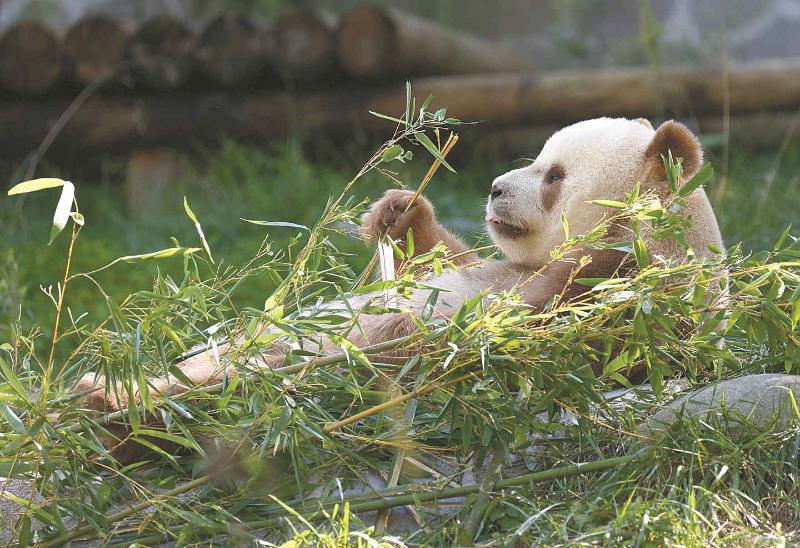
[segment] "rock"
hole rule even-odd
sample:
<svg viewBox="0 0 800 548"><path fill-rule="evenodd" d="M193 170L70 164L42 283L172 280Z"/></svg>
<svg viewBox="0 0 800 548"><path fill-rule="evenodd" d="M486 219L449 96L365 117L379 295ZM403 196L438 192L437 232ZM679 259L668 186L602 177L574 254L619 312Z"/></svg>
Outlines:
<svg viewBox="0 0 800 548"><path fill-rule="evenodd" d="M0 544L5 545L13 540L18 534L16 527L19 517L24 514L25 507L16 501L7 497L6 494L10 494L26 501L30 501L35 505L41 504L44 500L39 493L35 491L31 482L24 480L7 480L4 478L0 478ZM32 529L37 529L40 525L32 518Z"/></svg>
<svg viewBox="0 0 800 548"><path fill-rule="evenodd" d="M712 413L729 412L731 417L740 419L756 426L771 426L776 419L778 424L786 423L793 412L789 394L793 394L795 399L800 401L800 376L781 374L757 374L721 381L677 398L649 418L639 430L643 433L656 433L665 431L680 418L702 418Z"/></svg>

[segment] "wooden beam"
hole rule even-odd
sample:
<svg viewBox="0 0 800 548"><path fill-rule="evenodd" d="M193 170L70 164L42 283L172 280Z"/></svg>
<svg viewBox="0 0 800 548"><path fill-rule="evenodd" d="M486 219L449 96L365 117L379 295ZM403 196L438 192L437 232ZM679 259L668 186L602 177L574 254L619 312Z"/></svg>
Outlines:
<svg viewBox="0 0 800 548"><path fill-rule="evenodd" d="M329 12L308 7L300 7L287 10L276 20L274 28L275 44L275 61L283 77L290 80L309 82L323 76L329 75L337 69L336 48L337 17Z"/></svg>
<svg viewBox="0 0 800 548"><path fill-rule="evenodd" d="M369 114L368 110L399 116L405 108L405 89L397 85L386 88L300 93L172 93L137 97L105 95L91 98L62 131L52 150L107 149L146 145L177 145L216 139L223 134L238 139L262 141L282 137L295 130L305 137L349 135L356 129L386 133L392 124ZM724 113L723 77L719 70L690 67L666 67L657 73L649 69L603 69L580 72L560 72L537 75L511 74L426 78L415 82L416 97L434 96L430 109L446 105L449 116L483 123L463 129L475 128L561 125L597 116L654 117L699 117ZM761 62L731 67L727 76L730 113L775 111L795 112L800 106L800 58ZM0 127L14 128L14 132L0 132L0 150L27 151L36 147L68 104L65 100L37 101L19 100L0 104Z"/></svg>
<svg viewBox="0 0 800 548"><path fill-rule="evenodd" d="M533 63L531 58L508 47L433 22L393 8L366 5L354 8L343 15L339 29L338 44L338 54L341 66L355 79L374 80L391 76L400 77L433 74L451 74L501 72L533 69Z"/></svg>
<svg viewBox="0 0 800 548"><path fill-rule="evenodd" d="M101 14L92 14L81 19L68 30L64 43L65 52L70 62L72 77L75 81L83 85L88 85L102 78L109 76L114 70L119 70L124 59L125 53L125 44L131 33L130 27L115 19Z"/></svg>
<svg viewBox="0 0 800 548"><path fill-rule="evenodd" d="M15 94L24 95L40 95L50 90L63 74L64 64L61 40L52 29L39 22L26 20L12 25L0 38L0 87Z"/></svg>
<svg viewBox="0 0 800 548"><path fill-rule="evenodd" d="M193 52L194 44L192 32L177 19L167 16L159 16L142 24L126 43L126 58L131 64L130 70L138 87L157 90L171 90L179 88L188 78L193 68Z"/></svg>
<svg viewBox="0 0 800 548"><path fill-rule="evenodd" d="M198 67L202 74L219 85L228 88L240 86L262 79L265 75L268 56L272 47L268 28L263 28L253 20L239 13L229 11L212 20L204 29L198 37L195 55Z"/></svg>

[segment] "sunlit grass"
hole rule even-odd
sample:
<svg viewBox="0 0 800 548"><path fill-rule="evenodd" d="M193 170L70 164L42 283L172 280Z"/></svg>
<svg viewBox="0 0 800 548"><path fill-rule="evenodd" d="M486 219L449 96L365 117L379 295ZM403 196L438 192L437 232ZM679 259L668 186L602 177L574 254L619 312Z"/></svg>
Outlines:
<svg viewBox="0 0 800 548"><path fill-rule="evenodd" d="M473 504L481 511L469 534L493 544L699 544L770 542L783 539L797 528L798 435L795 421L787 427L728 429L723 421L680 425L640 457L631 435L656 402L651 395L620 413L604 407L601 396L627 367L644 367L653 383L678 375L700 383L737 374L743 369L796 372L796 327L800 281L796 267L798 243L788 236L773 255L747 259L747 250L770 249L800 208L795 176L800 158L790 154L778 164L769 155L733 164L719 208L726 242L745 240L745 254L734 252L726 262L732 273L731 309L739 312L720 347L698 286L707 286L720 265L695 263L678 272L649 268L636 277L599 291L598 303L558 307L542 316L516 307L513 298L501 298L488 307L473 301L452 321L426 324L419 362L401 365L368 362L360 354L302 372L250 370L243 362L240 380L166 401L147 401L128 418L137 440L150 443L165 437L185 448L185 456L162 450L156 465L122 467L102 448L103 420L80 411L66 395L71 380L84 371L103 371L133 388L143 388L144 373L161 375L189 345L206 343L211 325L221 334L243 330L250 337L265 316L298 342L342 324L347 318L318 317L299 309L319 296L346 293L372 253L347 233L363 196L376 197L389 183L374 173L352 187L353 200L331 210L324 206L351 177L345 169L313 166L291 147L270 154L228 143L165 198L163 206L134 220L124 217L121 188L79 184L78 197L87 223L76 242L73 272L91 271L117 257L173 246L172 236L183 245L199 246L197 232L180 205L185 194L202 225L217 263L212 266L199 252L186 258L115 266L95 276L97 284L77 278L69 289L62 332L74 333L59 341L51 395L37 401L52 331L53 304L37 289L62 279L67 237L45 248L53 204L31 198L22 209L4 198L0 214L9 231L0 265L3 359L0 476L35 478L48 503L34 514L46 526L47 537L61 539L73 529L114 542L201 542L224 535L234 542L253 542L255 538L330 546L369 541L373 522L349 511L356 506L379 507L382 499L366 497L316 512L314 488L335 496L341 484L367 473L388 474L395 451L402 446L420 464L403 468L399 490L412 492L412 480L446 460L454 480L488 455L508 450L528 472L545 471L580 462L610 463L590 475L566 474L546 481L509 486L482 503L473 492L464 511L440 518L423 513L419 531L402 536L407 545L449 545L462 536ZM442 219L474 241L481 237L482 198L491 178L508 166L460 165L461 176L440 172L427 191ZM376 411L351 424L347 418L397 398L384 381L404 368L403 393L420 390L412 433L398 433L396 413ZM313 246L305 229L253 226L239 218L294 222L312 228ZM397 166L400 178L413 188L428 165ZM133 514L110 524L105 519L134 505L157 508L156 514ZM555 425L546 419L567 407L578 416L577 425ZM768 176L779 165L766 201L752 188ZM165 426L145 426L142 411L159 416ZM291 368L311 357L300 350L286 360ZM294 268L303 253L313 268ZM589 365L597 361L605 372L596 376ZM331 221L313 228L322 215ZM12 321L21 304L22 321Z"/></svg>

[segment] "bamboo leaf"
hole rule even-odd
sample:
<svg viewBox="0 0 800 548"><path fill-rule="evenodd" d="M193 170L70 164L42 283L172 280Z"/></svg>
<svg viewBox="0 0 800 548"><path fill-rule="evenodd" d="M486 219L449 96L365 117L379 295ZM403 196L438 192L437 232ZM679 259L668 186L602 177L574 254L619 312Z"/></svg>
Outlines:
<svg viewBox="0 0 800 548"><path fill-rule="evenodd" d="M429 296L424 305L422 311L422 320L427 322L432 316L435 309L435 306L438 300L440 292L440 289L436 288L431 291Z"/></svg>
<svg viewBox="0 0 800 548"><path fill-rule="evenodd" d="M712 165L707 163L688 181L678 190L677 196L680 198L684 198L688 196L696 189L707 182L715 174Z"/></svg>
<svg viewBox="0 0 800 548"><path fill-rule="evenodd" d="M178 256L189 255L201 251L201 248L191 247L173 247L149 253L134 255L122 256L99 268L83 275L90 275L98 273L120 263L135 263L143 261L163 259Z"/></svg>
<svg viewBox="0 0 800 548"><path fill-rule="evenodd" d="M183 203L185 211L187 215L194 224L197 232L202 244L203 248L212 264L214 264L214 260L212 256L210 248L203 231L202 227L193 211L191 209L188 203L186 196L185 195Z"/></svg>
<svg viewBox="0 0 800 548"><path fill-rule="evenodd" d="M373 111L370 110L369 113L379 118L384 119L400 124L406 125L405 121L398 118L393 117Z"/></svg>
<svg viewBox="0 0 800 548"><path fill-rule="evenodd" d="M11 188L8 192L9 196L25 194L51 188L56 188L61 187L66 183L62 179L54 178L39 178L20 183Z"/></svg>
<svg viewBox="0 0 800 548"><path fill-rule="evenodd" d="M132 263L149 260L169 258L177 256L181 256L195 253L201 251L201 248L191 247L174 247L143 254L123 256L117 259L117 261Z"/></svg>
<svg viewBox="0 0 800 548"><path fill-rule="evenodd" d="M404 122L406 126L410 126L411 124L414 109L412 104L413 100L412 85L410 81L406 81L406 107L404 115L405 122Z"/></svg>
<svg viewBox="0 0 800 548"><path fill-rule="evenodd" d="M0 369L6 382L7 382L18 396L28 403L29 400L28 393L18 379L15 373L4 359L0 357Z"/></svg>
<svg viewBox="0 0 800 548"><path fill-rule="evenodd" d="M398 159L402 159L404 151L400 145L396 144L389 147L384 150L381 156L381 162L387 163Z"/></svg>
<svg viewBox="0 0 800 548"><path fill-rule="evenodd" d="M52 244L54 240L64 229L70 217L70 213L74 198L74 185L68 181L64 181L61 194L55 210L48 245Z"/></svg>
<svg viewBox="0 0 800 548"><path fill-rule="evenodd" d="M141 436L146 436L166 440L193 450L202 451L194 440L187 439L180 436L159 430L140 428L136 433L137 439Z"/></svg>
<svg viewBox="0 0 800 548"><path fill-rule="evenodd" d="M435 145L424 132L415 132L414 137L438 160L450 171L454 173L457 173L455 169L446 161L444 157Z"/></svg>
<svg viewBox="0 0 800 548"><path fill-rule="evenodd" d="M307 226L299 224L289 222L273 221L267 221L246 219L242 218L243 221L260 226L277 227L295 228L304 230L310 232L310 230Z"/></svg>
<svg viewBox="0 0 800 548"><path fill-rule="evenodd" d="M597 200L591 200L587 202L594 205L595 205L617 209L623 210L628 208L628 204L619 201L611 200L606 200L601 199Z"/></svg>
<svg viewBox="0 0 800 548"><path fill-rule="evenodd" d="M25 435L27 432L23 422L21 420L8 405L0 402L0 411L8 422L12 427L16 431L21 434Z"/></svg>
<svg viewBox="0 0 800 548"><path fill-rule="evenodd" d="M413 231L412 227L409 227L406 234L406 249L405 253L406 257L412 257L414 254L414 242Z"/></svg>

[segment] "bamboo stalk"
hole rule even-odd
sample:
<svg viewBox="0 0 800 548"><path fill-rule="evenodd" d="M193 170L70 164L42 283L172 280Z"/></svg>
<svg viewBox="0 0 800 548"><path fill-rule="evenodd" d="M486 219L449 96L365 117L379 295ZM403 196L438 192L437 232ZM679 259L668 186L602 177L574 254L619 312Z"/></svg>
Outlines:
<svg viewBox="0 0 800 548"><path fill-rule="evenodd" d="M478 492L482 486L474 485L442 489L436 484L416 484L399 493L397 489L385 489L373 491L368 500L362 500L364 496L336 497L313 503L305 503L291 509L303 514L314 511L305 518L310 521L324 517L324 513L335 505L358 500L350 505L351 512L367 512L422 502L431 502L465 496ZM635 454L570 465L499 480L493 485L496 490L532 483L596 472L623 466L641 458L646 453ZM48 548L57 546L85 535L93 534L93 528L88 526L36 545L37 548ZM259 529L275 525L278 520L290 514L283 508L279 508L269 518L236 524L246 527L250 530ZM154 497L154 501L178 495L207 483L208 475ZM149 500L132 508L109 517L107 523L115 523L145 509L151 505Z"/></svg>
<svg viewBox="0 0 800 548"><path fill-rule="evenodd" d="M291 507L296 511L305 515L309 521L324 517L324 512L330 510L334 505L357 500L349 505L352 512L366 512L423 502L431 502L465 496L480 491L480 485L463 486L445 489L440 489L438 485L424 484L409 486L401 493L398 489L390 490L378 490L373 492L368 500L359 500L365 497L337 497ZM503 489L533 483L591 473L623 466L642 458L644 452L635 454L570 465L499 480L494 484L494 489ZM246 523L251 529L267 527L275 524L277 520L289 514L282 508L278 508L270 517Z"/></svg>
<svg viewBox="0 0 800 548"><path fill-rule="evenodd" d="M410 392L394 398L388 401L373 407L342 420L328 424L323 428L323 432L330 433L341 428L382 411L393 407L410 399L423 396L435 390L445 388L471 378L478 377L481 372L471 372L466 374L462 375L441 384L433 384L425 386L414 392Z"/></svg>
<svg viewBox="0 0 800 548"><path fill-rule="evenodd" d="M495 489L500 477L506 454L506 447L496 443L494 449L494 453L487 474L480 484L475 501L469 515L463 524L457 540L458 545L471 546L474 542L478 527L485 512L486 508L490 501L491 494Z"/></svg>
<svg viewBox="0 0 800 548"><path fill-rule="evenodd" d="M333 355L314 358L300 363L273 369L275 373L288 374L297 373L310 368L323 367L340 363L347 361L348 356L345 352ZM367 355L372 355L396 348L413 339L415 334L364 347L362 351ZM193 388L176 396L175 400L182 400L205 393L212 393L221 389L224 383L217 383ZM125 417L128 413L128 408L105 414L93 422L105 425ZM81 422L70 425L58 424L55 428L60 431L78 432L83 431L84 426ZM99 387L85 392L81 395L87 395L97 390L103 390Z"/></svg>
<svg viewBox="0 0 800 548"><path fill-rule="evenodd" d="M404 444L400 443L395 452L393 458L392 468L387 483L387 488L397 487L399 479L408 450ZM417 399L412 399L408 406L403 420L399 425L401 430L412 429L417 407ZM390 509L386 508L379 511L375 521L375 536L382 536L387 526L390 514ZM413 434L413 430L409 433Z"/></svg>
<svg viewBox="0 0 800 548"><path fill-rule="evenodd" d="M130 508L109 516L106 522L108 524L117 523L142 511L152 506L159 501L185 493L206 484L209 480L209 476L204 476L197 479L165 492L158 494L147 500ZM35 545L39 548L47 548L61 546L71 541L95 532L94 526L89 525L74 530L70 532L55 538Z"/></svg>
<svg viewBox="0 0 800 548"><path fill-rule="evenodd" d="M437 158L433 162L414 194L412 198L407 205L405 211L409 210L417 199L424 191L430 181L440 167L442 162ZM446 158L448 154L456 144L459 138L459 135L451 132L440 152L442 156Z"/></svg>
<svg viewBox="0 0 800 548"><path fill-rule="evenodd" d="M420 183L411 199L407 205L405 211L409 210L435 174L441 165L441 161L436 157ZM375 267L380 261L381 247L382 243L379 243L377 248L370 262L365 269L358 282L356 287L361 287L368 278ZM445 159L449 153L458 141L459 135L451 132L444 146L440 152ZM387 237L386 232L378 242L382 242Z"/></svg>
<svg viewBox="0 0 800 548"><path fill-rule="evenodd" d="M400 396L359 413L347 419L328 424L321 430L325 433L331 433L363 418L373 415L378 412L398 405L413 397L419 397L435 390L444 388L456 383L477 376L477 373L469 373L440 384L434 384L424 387L417 391ZM107 524L116 523L152 506L160 500L183 493L211 482L219 475L219 469L212 474L208 474L172 490L162 493L131 508L108 517ZM47 547L58 546L92 532L95 529L91 526L85 526L36 546ZM314 437L309 434L298 439L298 441L307 440Z"/></svg>

